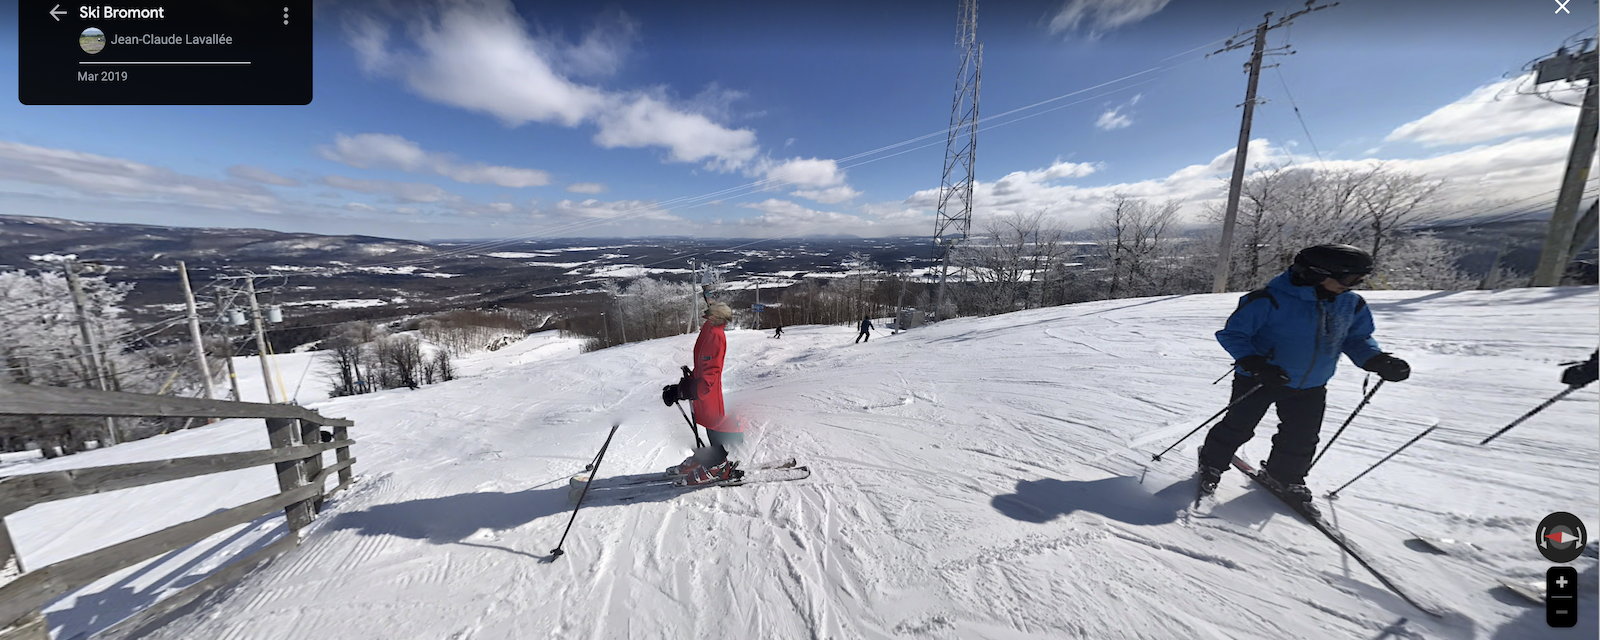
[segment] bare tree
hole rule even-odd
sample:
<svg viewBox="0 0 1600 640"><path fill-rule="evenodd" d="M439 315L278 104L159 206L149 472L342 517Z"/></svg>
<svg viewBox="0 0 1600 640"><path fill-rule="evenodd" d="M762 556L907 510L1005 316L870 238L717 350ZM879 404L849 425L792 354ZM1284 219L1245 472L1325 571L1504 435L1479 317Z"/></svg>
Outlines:
<svg viewBox="0 0 1600 640"><path fill-rule="evenodd" d="M1375 259L1381 259L1386 243L1406 227L1433 217L1427 206L1443 185L1443 181L1409 173L1392 170L1382 164L1373 170L1365 188L1359 194L1362 218L1369 231L1370 250Z"/></svg>
<svg viewBox="0 0 1600 640"><path fill-rule="evenodd" d="M1102 214L1099 232L1102 256L1109 267L1108 297L1112 298L1151 295L1163 292L1171 274L1170 247L1181 202L1170 200L1157 204L1118 193L1108 199L1108 209Z"/></svg>

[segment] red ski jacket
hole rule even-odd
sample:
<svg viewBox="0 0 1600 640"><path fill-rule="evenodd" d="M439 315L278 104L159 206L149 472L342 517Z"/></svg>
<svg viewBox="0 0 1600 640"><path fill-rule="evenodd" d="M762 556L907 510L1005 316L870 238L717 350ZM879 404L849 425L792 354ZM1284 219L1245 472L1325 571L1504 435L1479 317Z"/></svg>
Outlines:
<svg viewBox="0 0 1600 640"><path fill-rule="evenodd" d="M738 421L725 420L725 411L722 393L721 377L726 349L725 326L708 322L701 327L693 352L694 366L691 373L698 396L692 403L695 421L704 428L727 432L742 431Z"/></svg>

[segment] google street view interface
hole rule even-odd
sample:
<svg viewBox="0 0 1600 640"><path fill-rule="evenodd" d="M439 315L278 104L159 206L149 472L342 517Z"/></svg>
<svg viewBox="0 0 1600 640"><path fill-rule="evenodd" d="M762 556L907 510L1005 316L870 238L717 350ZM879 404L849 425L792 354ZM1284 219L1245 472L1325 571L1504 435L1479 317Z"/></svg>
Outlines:
<svg viewBox="0 0 1600 640"><path fill-rule="evenodd" d="M450 0L17 0L0 15L0 138L0 640L59 638L1410 638L1532 640L1600 637L1600 394L1597 390L1597 0L818 0L805 2Z"/></svg>

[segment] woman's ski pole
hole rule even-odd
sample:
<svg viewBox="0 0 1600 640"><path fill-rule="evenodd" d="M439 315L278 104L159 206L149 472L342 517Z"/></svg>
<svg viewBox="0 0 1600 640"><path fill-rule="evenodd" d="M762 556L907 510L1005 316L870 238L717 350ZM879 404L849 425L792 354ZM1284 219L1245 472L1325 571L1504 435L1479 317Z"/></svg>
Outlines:
<svg viewBox="0 0 1600 640"><path fill-rule="evenodd" d="M697 449L705 446L700 436L697 426L684 410L681 405L675 402L674 406L677 406L691 429Z"/></svg>
<svg viewBox="0 0 1600 640"><path fill-rule="evenodd" d="M1582 387L1580 386L1571 386L1523 415L1508 425L1481 441L1479 445L1484 445L1488 443L1534 415Z"/></svg>
<svg viewBox="0 0 1600 640"><path fill-rule="evenodd" d="M1309 472L1310 468L1315 466L1322 456L1323 457L1348 426L1359 413L1369 402L1373 396L1383 385L1385 381L1381 377L1379 380L1365 396L1352 413L1344 422L1323 448L1321 452L1314 458L1307 470Z"/></svg>
<svg viewBox="0 0 1600 640"><path fill-rule="evenodd" d="M673 406L677 406L690 427L695 442L696 448L703 448L705 445L701 438L696 424L684 410L679 402L675 401ZM688 380L693 375L687 366L680 366L683 373L683 379Z"/></svg>
<svg viewBox="0 0 1600 640"><path fill-rule="evenodd" d="M1388 455L1337 489L1327 494L1327 498L1331 500L1336 499L1339 492L1343 490L1380 465L1392 458L1436 429L1440 425L1434 424Z"/></svg>
<svg viewBox="0 0 1600 640"><path fill-rule="evenodd" d="M1216 419L1260 389L1264 385L1258 384L1232 402L1216 414L1209 418L1183 437L1159 453L1152 456L1152 461L1160 461L1162 456L1199 431L1212 421Z"/></svg>
<svg viewBox="0 0 1600 640"><path fill-rule="evenodd" d="M562 547L567 536L575 520L576 515L590 486L598 471L598 467L604 456L615 433L620 426L619 423L614 425L591 466L588 478L576 504L568 524L556 548L551 551L551 561L564 554Z"/></svg>

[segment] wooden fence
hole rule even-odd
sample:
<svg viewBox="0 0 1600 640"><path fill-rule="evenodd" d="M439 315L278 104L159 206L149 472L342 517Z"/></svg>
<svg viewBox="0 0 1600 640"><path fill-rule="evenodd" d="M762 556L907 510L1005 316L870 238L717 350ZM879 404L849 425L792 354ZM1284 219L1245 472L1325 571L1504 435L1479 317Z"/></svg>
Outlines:
<svg viewBox="0 0 1600 640"><path fill-rule="evenodd" d="M49 640L48 625L41 608L54 599L118 571L166 553L192 545L228 528L247 523L281 509L286 513L290 534L93 636L98 639L126 636L214 589L237 580L254 567L296 546L301 530L312 522L324 498L349 486L353 480L348 428L354 422L326 417L297 406L183 398L82 389L0 384L0 415L31 416L248 418L265 418L271 449L0 477L0 640ZM259 466L274 464L281 493L43 567L25 568L16 555L3 518L35 504ZM322 453L334 449L336 463L324 467ZM322 442L321 426L333 427L333 441ZM326 482L336 473L340 484L324 494Z"/></svg>

